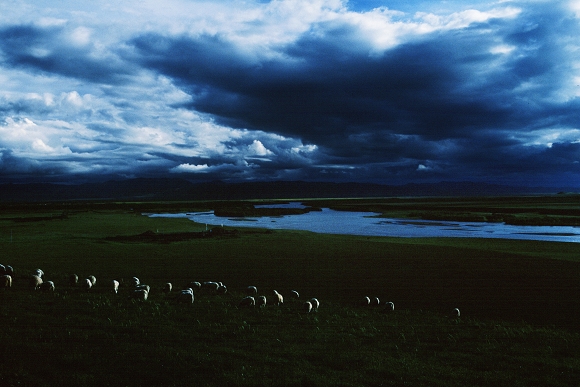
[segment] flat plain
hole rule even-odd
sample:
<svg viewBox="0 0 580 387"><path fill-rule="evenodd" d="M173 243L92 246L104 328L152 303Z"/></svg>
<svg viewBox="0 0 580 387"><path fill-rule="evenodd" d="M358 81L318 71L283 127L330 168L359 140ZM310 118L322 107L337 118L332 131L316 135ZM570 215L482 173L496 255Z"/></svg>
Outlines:
<svg viewBox="0 0 580 387"><path fill-rule="evenodd" d="M185 219L149 218L143 212L185 212L229 207L247 207L247 202L103 203L70 203L3 204L0 219L0 263L15 267L13 288L0 291L0 384L34 386L145 386L224 386L359 386L363 385L462 386L577 386L580 374L580 245L573 243L444 238L410 239L329 235L295 231L207 228ZM377 201L342 201L338 204L387 213L385 208L414 217L420 212L458 217L468 213L499 215L497 200L483 199L467 208L462 200L446 199L445 205L422 199L423 207L409 202ZM574 197L544 199L528 206L503 198L502 206L518 218L574 219ZM192 281L222 281L229 291L221 296L208 291L196 292L194 304L177 303L174 293ZM271 296L274 288L286 297L284 305L242 309L238 305L248 285L257 285L259 295ZM57 285L54 292L33 291L28 286L29 276L39 267ZM152 288L148 301L131 300L128 280L135 275ZM72 272L82 279L94 274L98 282L89 292L67 282ZM366 296L394 302L395 312L359 305ZM313 296L322 303L317 313L302 313L302 303ZM113 293L109 285L114 278L123 282L118 294ZM173 283L175 291L166 295L160 290L167 281ZM302 295L298 301L288 297L294 288ZM453 307L461 310L460 318L451 317Z"/></svg>

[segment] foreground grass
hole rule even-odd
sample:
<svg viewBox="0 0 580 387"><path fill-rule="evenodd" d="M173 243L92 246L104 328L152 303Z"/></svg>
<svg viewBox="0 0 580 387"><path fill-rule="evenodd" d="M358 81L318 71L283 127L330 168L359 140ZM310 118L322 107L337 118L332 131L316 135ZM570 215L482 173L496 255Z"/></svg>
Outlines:
<svg viewBox="0 0 580 387"><path fill-rule="evenodd" d="M186 220L143 217L130 210L72 212L66 219L19 222L0 219L0 263L12 265L16 271L13 289L0 293L0 385L172 386L255 385L350 386L370 385L461 386L574 386L580 379L580 285L579 248L574 244L487 240L373 238L248 230L228 236L169 243L118 243L105 238L120 235L136 235L149 230L156 233L199 232L206 228ZM275 289L286 295L291 288L299 290L303 298L318 297L322 304L318 313L306 315L300 312L300 303L288 301L281 307L268 306L261 310L236 308L246 285L256 285L265 296ZM178 289L190 280L222 280L230 290L225 296L199 293L193 305L181 305L159 291L164 282L173 282ZM112 278L129 278L135 275L154 288L146 303L128 299L128 289L112 295L107 286ZM58 287L53 295L28 290L26 276L39 266ZM356 305L364 295L395 302L396 312L389 314ZM97 276L97 286L88 293L67 285L67 276L72 273ZM452 308L460 307L463 316L458 320L447 317Z"/></svg>

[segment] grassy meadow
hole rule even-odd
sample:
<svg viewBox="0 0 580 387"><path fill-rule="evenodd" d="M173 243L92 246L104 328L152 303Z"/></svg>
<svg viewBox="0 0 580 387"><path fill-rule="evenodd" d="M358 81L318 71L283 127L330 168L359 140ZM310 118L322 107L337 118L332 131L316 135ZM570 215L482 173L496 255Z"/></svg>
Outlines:
<svg viewBox="0 0 580 387"><path fill-rule="evenodd" d="M580 378L580 244L567 243L471 239L413 239L327 235L296 231L274 231L241 228L234 232L205 232L206 227L184 219L148 218L140 212L178 212L215 208L215 203L78 203L70 204L3 206L0 216L0 263L15 267L13 288L0 292L0 386L394 386L577 386ZM177 291L190 281L222 281L229 289L223 296L199 291L193 304L178 304L173 295L160 292L164 283L171 282ZM269 296L274 288L287 297L283 306L268 305L263 309L237 307L248 284L258 286L258 294ZM111 279L127 280L135 275L152 288L148 301L129 300L130 286L122 286L116 295L109 290ZM28 287L28 276L39 267L57 285L54 293L35 292ZM322 302L318 313L301 313L302 302L288 299L291 289L299 291L302 299L316 297ZM358 305L365 295L396 303L394 313ZM68 284L68 275L97 276L96 286L88 292ZM450 318L452 308L461 309L461 318Z"/></svg>

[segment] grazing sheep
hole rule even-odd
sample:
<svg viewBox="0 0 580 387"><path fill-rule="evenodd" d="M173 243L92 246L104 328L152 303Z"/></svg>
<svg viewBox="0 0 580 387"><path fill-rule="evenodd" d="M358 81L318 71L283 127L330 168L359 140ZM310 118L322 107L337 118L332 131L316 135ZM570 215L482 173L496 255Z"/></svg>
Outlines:
<svg viewBox="0 0 580 387"><path fill-rule="evenodd" d="M458 308L454 308L452 311L451 317L454 318L459 318L460 316L460 310Z"/></svg>
<svg viewBox="0 0 580 387"><path fill-rule="evenodd" d="M47 281L40 284L40 290L42 290L44 292L50 292L50 291L54 292L55 288L55 285L53 281Z"/></svg>
<svg viewBox="0 0 580 387"><path fill-rule="evenodd" d="M295 290L291 290L291 298L295 299L299 299L299 293Z"/></svg>
<svg viewBox="0 0 580 387"><path fill-rule="evenodd" d="M361 303L360 301L361 306L369 306L371 301L369 297L364 297L361 301Z"/></svg>
<svg viewBox="0 0 580 387"><path fill-rule="evenodd" d="M207 281L202 283L202 288L207 290L216 292L218 289L220 285L218 282L211 281Z"/></svg>
<svg viewBox="0 0 580 387"><path fill-rule="evenodd" d="M251 296L246 296L240 301L239 306L242 307L246 307L255 306L256 304L255 298Z"/></svg>
<svg viewBox="0 0 580 387"><path fill-rule="evenodd" d="M12 266L8 265L6 265L5 268L5 274L8 275L9 275L13 277L14 275L14 270Z"/></svg>
<svg viewBox="0 0 580 387"><path fill-rule="evenodd" d="M7 275L4 275L0 276L0 288L6 289L11 288L12 284L12 276L5 274Z"/></svg>
<svg viewBox="0 0 580 387"><path fill-rule="evenodd" d="M145 284L140 284L135 287L135 290L146 290L149 294L150 290L150 286Z"/></svg>
<svg viewBox="0 0 580 387"><path fill-rule="evenodd" d="M112 289L113 293L118 294L119 285L119 281L116 280L112 280Z"/></svg>
<svg viewBox="0 0 580 387"><path fill-rule="evenodd" d="M312 303L310 301L306 301L303 305L303 309L304 313L310 313L312 311L313 307Z"/></svg>
<svg viewBox="0 0 580 387"><path fill-rule="evenodd" d="M395 308L394 303L392 302L388 302L384 304L385 306L384 312L389 313L394 312Z"/></svg>
<svg viewBox="0 0 580 387"><path fill-rule="evenodd" d="M134 287L138 286L140 283L140 282L139 278L135 277L132 277L131 282L131 283L133 286Z"/></svg>
<svg viewBox="0 0 580 387"><path fill-rule="evenodd" d="M92 275L87 278L90 280L93 287L95 286L96 282L97 281L95 276Z"/></svg>
<svg viewBox="0 0 580 387"><path fill-rule="evenodd" d="M168 283L166 283L163 287L162 291L165 293L170 293L172 290L172 285L169 281Z"/></svg>
<svg viewBox="0 0 580 387"><path fill-rule="evenodd" d="M274 300L273 304L279 305L283 304L284 300L283 301L283 296L275 290L273 290Z"/></svg>
<svg viewBox="0 0 580 387"><path fill-rule="evenodd" d="M133 293L128 297L131 298L136 299L144 301L147 300L148 296L148 291L144 289L137 289L133 291Z"/></svg>
<svg viewBox="0 0 580 387"><path fill-rule="evenodd" d="M380 301L378 297L374 297L374 298L370 300L370 305L371 307L375 307L380 305Z"/></svg>
<svg viewBox="0 0 580 387"><path fill-rule="evenodd" d="M256 305L259 307L265 307L267 303L267 299L266 296L261 296L257 298Z"/></svg>
<svg viewBox="0 0 580 387"><path fill-rule="evenodd" d="M192 288L193 290L197 290L197 291L201 290L202 286L202 284L201 283L197 281L193 281L186 285L187 288Z"/></svg>
<svg viewBox="0 0 580 387"><path fill-rule="evenodd" d="M319 301L315 298L311 298L310 301L310 302L312 305L312 309L314 312L318 311L319 305L320 305Z"/></svg>
<svg viewBox="0 0 580 387"><path fill-rule="evenodd" d="M246 289L246 294L252 296L257 294L257 287L255 286L248 286Z"/></svg>
<svg viewBox="0 0 580 387"><path fill-rule="evenodd" d="M74 274L71 274L69 277L69 284L72 286L76 286L78 283L78 279L79 281L78 275Z"/></svg>
<svg viewBox="0 0 580 387"><path fill-rule="evenodd" d="M43 282L41 278L40 277L36 275L33 275L30 277L29 286L35 290L37 290Z"/></svg>
<svg viewBox="0 0 580 387"><path fill-rule="evenodd" d="M227 288L226 286L222 284L223 285L221 285L216 289L216 293L219 294L226 294L227 292Z"/></svg>
<svg viewBox="0 0 580 387"><path fill-rule="evenodd" d="M93 285L92 281L88 278L87 278L83 280L80 285L82 286L82 288L87 290L91 289Z"/></svg>
<svg viewBox="0 0 580 387"><path fill-rule="evenodd" d="M40 269L36 269L36 270L33 274L37 276L42 279L42 278L44 274L44 272Z"/></svg>
<svg viewBox="0 0 580 387"><path fill-rule="evenodd" d="M6 267L4 265L0 264L0 275L4 275L7 274L6 269Z"/></svg>
<svg viewBox="0 0 580 387"><path fill-rule="evenodd" d="M194 296L193 289L189 288L184 290L183 290L179 293L178 293L176 298L178 302L193 303L195 298Z"/></svg>

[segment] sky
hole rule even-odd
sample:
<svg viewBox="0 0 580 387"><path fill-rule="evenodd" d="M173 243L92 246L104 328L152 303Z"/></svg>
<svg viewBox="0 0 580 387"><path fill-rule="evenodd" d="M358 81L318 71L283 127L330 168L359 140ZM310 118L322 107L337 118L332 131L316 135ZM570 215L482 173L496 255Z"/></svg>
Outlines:
<svg viewBox="0 0 580 387"><path fill-rule="evenodd" d="M3 0L0 4L0 182L52 182L73 183L144 177L172 177L198 181L282 181L368 182L395 185L416 182L467 181L534 186L580 186L580 0L553 1L309 0L122 0Z"/></svg>

